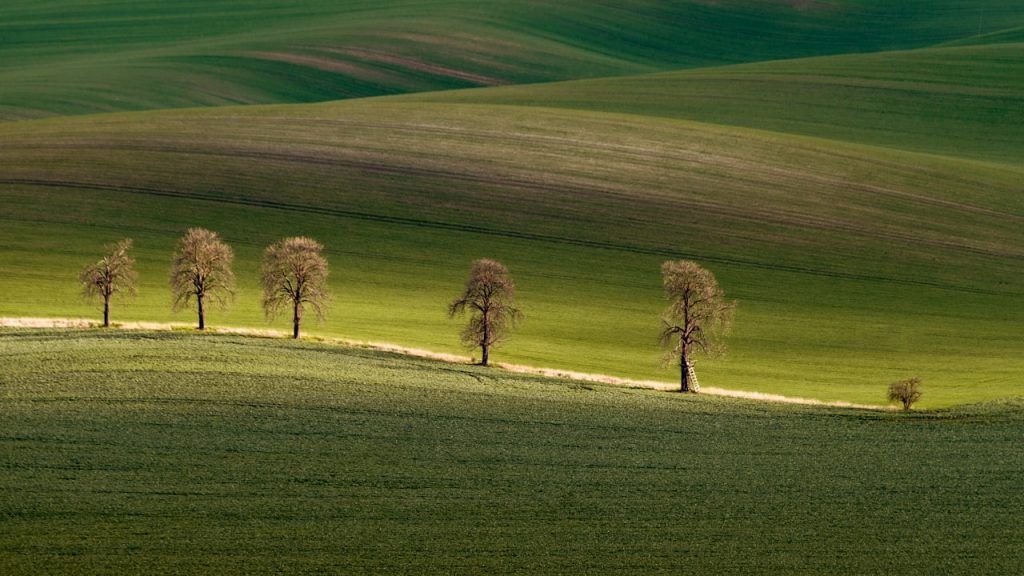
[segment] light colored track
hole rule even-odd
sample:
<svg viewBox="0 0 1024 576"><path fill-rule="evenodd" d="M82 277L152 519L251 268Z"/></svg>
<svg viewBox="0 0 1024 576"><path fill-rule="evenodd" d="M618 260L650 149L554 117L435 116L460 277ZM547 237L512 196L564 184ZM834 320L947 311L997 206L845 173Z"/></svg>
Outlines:
<svg viewBox="0 0 1024 576"><path fill-rule="evenodd" d="M668 391L675 391L679 384L661 381L628 379L605 375L497 362L496 367L510 372L628 387ZM700 393L711 395L759 401L868 410L893 410L893 407L821 400L772 394L703 386ZM401 346L396 344L338 338L318 339L323 342L365 348L409 356L463 364L473 362L469 357ZM0 317L0 327L11 328L57 328L70 329L99 328L99 321L81 318ZM206 330L212 333L260 337L289 338L289 333L280 330L233 327L213 327ZM114 329L145 331L189 330L194 325L185 323L124 322L114 324Z"/></svg>

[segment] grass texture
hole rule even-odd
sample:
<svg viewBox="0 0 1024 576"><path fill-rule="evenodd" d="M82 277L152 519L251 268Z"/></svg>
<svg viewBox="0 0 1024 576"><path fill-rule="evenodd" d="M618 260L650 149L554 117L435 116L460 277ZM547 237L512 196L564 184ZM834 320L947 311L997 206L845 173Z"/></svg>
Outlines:
<svg viewBox="0 0 1024 576"><path fill-rule="evenodd" d="M7 0L0 7L0 120L96 112L257 103L309 102L442 89L597 77L808 56L922 47L977 36L984 38L1024 25L1024 7L1012 0L986 0L968 4L959 0L861 1L759 1L652 0L624 5L617 2L509 0L482 3L468 0L412 0L392 3L373 0L222 0L214 3L189 0L139 0L131 3L94 0Z"/></svg>
<svg viewBox="0 0 1024 576"><path fill-rule="evenodd" d="M1019 511L1024 453L1019 441L1024 406L1018 401L909 415L774 405L557 381L311 343L195 334L25 330L0 332L0 410L4 459L0 469L0 569L9 574L224 573L433 573L612 574L710 572L718 574L929 573L1010 574L1024 569Z"/></svg>
<svg viewBox="0 0 1024 576"><path fill-rule="evenodd" d="M443 315L474 258L495 257L511 267L528 319L497 359L643 379L674 379L654 345L662 303L657 269L668 258L695 258L713 270L740 307L727 358L701 361L698 370L706 385L877 404L890 381L918 375L926 381L925 406L937 407L1019 395L1023 382L1024 210L1024 77L1010 3L986 2L982 27L964 16L964 4L876 3L642 3L628 19L610 5L582 13L582 4L493 4L484 18L461 3L408 3L383 6L355 3L322 5L206 4L175 18L163 4L135 3L119 29L96 2L63 12L62 34L81 34L80 57L103 59L123 73L120 58L130 49L136 58L221 58L231 49L278 53L263 64L291 66L354 44L331 31L342 22L386 43L404 37L410 51L359 45L396 66L412 52L450 72L491 73L436 58L437 37L379 34L370 21L393 31L415 22L425 35L432 28L477 32L444 19L446 14L504 31L478 37L524 34L563 46L544 56L582 73L503 77L508 83L700 65L706 68L634 76L286 106L225 107L0 123L0 314L7 316L88 316L96 307L78 299L73 278L109 241L135 237L143 283L138 301L115 304L114 320L188 320L170 314L165 275L174 240L188 226L218 230L238 251L239 298L228 312L211 311L212 324L264 327L255 279L262 247L284 236L310 235L328 246L335 300L328 321L310 332L458 352L458 326ZM710 54L704 35L689 44L672 41L686 10L731 20L698 29L728 34L734 25L797 26L806 43L785 42L786 34L765 43L788 53L770 53L737 43L733 55L715 49L719 63L945 43L935 48L710 67L711 61L686 61L681 53ZM157 81L130 84L160 97L147 104L77 59L73 66L130 104L96 108L83 77L34 85L66 100L75 110L50 108L42 92L29 98L54 113L199 103ZM3 62L33 75L68 58L67 46L33 44L46 20L31 3L13 3L8 28L25 32L5 49L25 52ZM255 30L272 25L280 31L226 40L228 15L241 15ZM867 41L857 17L894 11ZM577 52L630 64L596 69L578 67ZM227 83L245 68L237 58L216 72ZM2 95L32 83L0 82ZM519 70L551 71L536 58ZM275 101L275 96L216 102ZM302 59L289 51L302 38ZM831 31L824 45L815 25ZM176 77L158 65L154 77ZM299 74L302 87L318 84Z"/></svg>
<svg viewBox="0 0 1024 576"><path fill-rule="evenodd" d="M876 404L890 381L919 374L930 388L924 403L939 406L1020 394L1024 237L1020 166L942 157L653 117L513 106L364 101L325 105L147 113L12 123L0 126L0 191L6 206L0 248L5 270L0 315L83 316L96 312L76 297L74 275L109 241L134 236L140 262L141 296L113 313L116 321L188 319L170 314L166 278L173 241L189 225L217 229L238 251L239 294L234 308L209 316L214 325L265 326L257 306L256 273L262 248L284 235L309 235L326 244L336 298L329 320L315 332L457 352L457 326L444 317L445 303L458 292L471 259L487 256L506 262L517 280L527 321L497 359L630 377L672 379L672 370L660 369L655 340L662 303L658 267L665 258L692 257L713 268L729 295L741 301L729 356L699 366L707 385Z"/></svg>
<svg viewBox="0 0 1024 576"><path fill-rule="evenodd" d="M956 157L1019 164L1024 162L1024 60L1020 58L1024 43L1012 42L869 54L847 55L750 64L614 78L409 96L415 101L517 105L592 110L681 119L794 134Z"/></svg>

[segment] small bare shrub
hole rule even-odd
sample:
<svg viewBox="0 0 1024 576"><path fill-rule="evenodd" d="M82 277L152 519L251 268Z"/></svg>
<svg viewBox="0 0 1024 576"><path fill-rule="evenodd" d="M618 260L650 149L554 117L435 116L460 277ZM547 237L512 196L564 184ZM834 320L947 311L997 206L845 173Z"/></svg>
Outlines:
<svg viewBox="0 0 1024 576"><path fill-rule="evenodd" d="M921 379L918 377L911 378L891 383L888 389L888 399L891 401L898 401L902 403L904 411L909 411L914 403L915 403L922 397L921 384Z"/></svg>

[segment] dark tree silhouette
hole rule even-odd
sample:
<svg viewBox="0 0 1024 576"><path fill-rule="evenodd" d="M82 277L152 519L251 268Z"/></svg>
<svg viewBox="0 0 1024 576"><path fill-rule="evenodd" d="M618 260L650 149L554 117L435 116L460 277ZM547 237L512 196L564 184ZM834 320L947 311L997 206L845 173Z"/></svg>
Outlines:
<svg viewBox="0 0 1024 576"><path fill-rule="evenodd" d="M323 246L314 240L303 237L294 237L282 240L268 247L265 251L261 271L261 282L263 290L262 305L268 320L274 319L282 306L290 306L292 310L293 326L293 338L299 338L301 320L304 306L312 307L321 321L329 298L327 283L328 269L328 262L321 254Z"/></svg>
<svg viewBox="0 0 1024 576"><path fill-rule="evenodd" d="M693 353L700 352L713 355L724 352L724 345L719 338L728 332L736 303L727 301L723 292L713 274L695 262L681 260L677 261L666 261L661 267L664 291L669 304L662 317L663 327L660 337L660 344L670 348L667 362L678 360L680 371L680 391L685 392L690 391L688 370Z"/></svg>
<svg viewBox="0 0 1024 576"><path fill-rule="evenodd" d="M918 377L911 378L891 383L888 389L888 399L891 401L898 401L902 403L904 411L909 411L914 403L916 403L922 397L921 384L922 380Z"/></svg>
<svg viewBox="0 0 1024 576"><path fill-rule="evenodd" d="M83 297L87 299L101 297L103 301L103 327L110 327L110 307L111 299L117 295L135 296L137 292L137 275L134 269L135 260L128 253L133 243L131 239L125 239L104 248L108 254L97 262L85 268L79 276Z"/></svg>
<svg viewBox="0 0 1024 576"><path fill-rule="evenodd" d="M235 281L232 269L233 257L233 250L220 239L217 233L202 228L190 228L179 241L173 259L170 277L170 286L173 298L172 309L176 311L188 307L195 299L198 315L198 329L205 330L205 309L208 299L224 309L233 298Z"/></svg>
<svg viewBox="0 0 1024 576"><path fill-rule="evenodd" d="M487 259L473 261L469 277L462 293L450 303L448 311L450 319L469 311L470 315L469 321L461 336L463 343L470 347L480 347L482 356L480 363L485 366L489 364L489 356L491 348L506 338L509 329L522 319L523 315L519 309L514 306L515 285L507 269L501 263Z"/></svg>

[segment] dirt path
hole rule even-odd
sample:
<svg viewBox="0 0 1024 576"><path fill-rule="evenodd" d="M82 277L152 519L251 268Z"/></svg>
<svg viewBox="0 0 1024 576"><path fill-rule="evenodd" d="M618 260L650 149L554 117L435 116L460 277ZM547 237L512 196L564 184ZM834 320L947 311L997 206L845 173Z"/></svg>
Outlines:
<svg viewBox="0 0 1024 576"><path fill-rule="evenodd" d="M678 389L678 384L661 381L638 380L549 368L544 368L497 362L497 367L511 372L613 385L669 391ZM860 404L838 401L830 402L813 399L702 386L700 394L704 394L770 402L849 408L869 410L890 410L894 408L885 406ZM326 342L366 348L421 358L467 364L472 361L469 357L401 346L394 344L338 338L325 338ZM94 328L100 325L95 320L76 318L46 318L4 317L0 320L0 327L17 328ZM162 331L191 328L192 323L124 322L115 323L115 327L125 330ZM207 330L212 333L287 338L291 334L280 330L231 327L214 327Z"/></svg>

